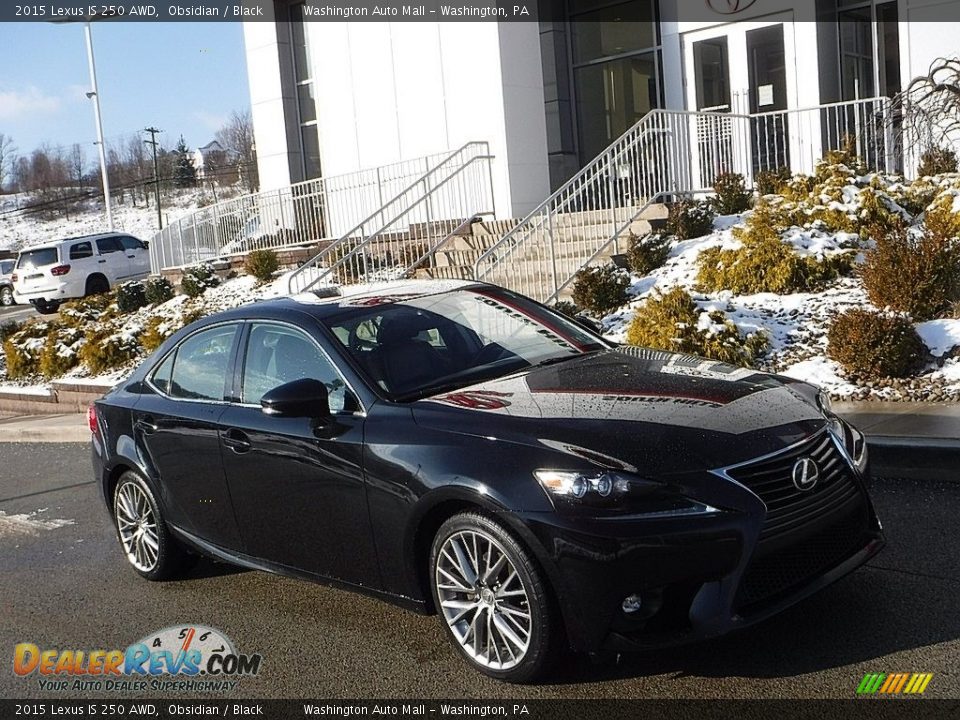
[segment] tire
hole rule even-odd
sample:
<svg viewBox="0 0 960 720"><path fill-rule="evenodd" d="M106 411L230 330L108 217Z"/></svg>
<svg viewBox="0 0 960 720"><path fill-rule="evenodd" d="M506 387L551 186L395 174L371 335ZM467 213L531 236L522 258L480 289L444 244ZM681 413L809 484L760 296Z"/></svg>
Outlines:
<svg viewBox="0 0 960 720"><path fill-rule="evenodd" d="M189 556L171 535L164 520L159 506L151 489L137 474L127 470L119 479L113 493L112 515L119 542L126 558L135 571L147 580L156 581L169 579L179 576L189 563Z"/></svg>
<svg viewBox="0 0 960 720"><path fill-rule="evenodd" d="M473 511L452 516L439 528L432 545L430 557L430 579L434 602L450 641L471 666L490 677L515 683L531 682L545 673L562 642L559 618L547 584L531 553L503 526L488 516Z"/></svg>
<svg viewBox="0 0 960 720"><path fill-rule="evenodd" d="M9 286L0 287L0 305L7 306L11 306L16 304L12 288Z"/></svg>
<svg viewBox="0 0 960 720"><path fill-rule="evenodd" d="M85 296L102 294L108 292L110 288L108 280L102 275L94 275L89 277L86 282L85 292Z"/></svg>
<svg viewBox="0 0 960 720"><path fill-rule="evenodd" d="M53 301L50 302L39 300L33 303L35 308L40 315L49 315L56 314L59 308L59 302Z"/></svg>

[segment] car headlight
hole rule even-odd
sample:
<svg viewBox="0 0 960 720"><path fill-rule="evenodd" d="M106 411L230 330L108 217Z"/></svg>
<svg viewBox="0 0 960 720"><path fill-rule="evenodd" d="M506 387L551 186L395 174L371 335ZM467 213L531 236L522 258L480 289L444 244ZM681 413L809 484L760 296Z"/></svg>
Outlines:
<svg viewBox="0 0 960 720"><path fill-rule="evenodd" d="M534 475L542 487L556 504L568 508L597 508L616 509L633 514L656 516L697 514L719 512L717 509L686 497L665 483L614 471L585 471L542 469L534 471Z"/></svg>
<svg viewBox="0 0 960 720"><path fill-rule="evenodd" d="M817 398L817 404L819 408L824 415L829 417L834 415L832 405L832 401L828 393L824 390L820 388Z"/></svg>

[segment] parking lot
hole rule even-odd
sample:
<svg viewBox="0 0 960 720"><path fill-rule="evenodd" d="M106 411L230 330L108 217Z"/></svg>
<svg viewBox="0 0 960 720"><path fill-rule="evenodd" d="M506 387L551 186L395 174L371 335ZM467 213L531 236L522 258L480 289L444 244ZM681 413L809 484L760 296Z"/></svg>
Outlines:
<svg viewBox="0 0 960 720"><path fill-rule="evenodd" d="M0 650L9 654L17 642L30 642L45 648L119 649L163 627L194 622L222 630L240 651L264 656L260 675L242 679L231 697L474 698L850 698L866 672L933 672L925 697L960 698L960 615L956 612L960 577L960 543L956 519L960 510L960 484L877 478L871 488L888 537L889 547L869 565L783 615L739 634L706 644L593 663L581 658L567 664L550 684L520 688L496 683L468 669L448 645L436 618L420 617L368 598L316 585L202 561L187 580L156 584L144 582L123 561L90 471L89 448L84 444L0 444L0 556L2 563ZM0 680L0 698L58 697L39 689L36 677L14 677L8 654Z"/></svg>
<svg viewBox="0 0 960 720"><path fill-rule="evenodd" d="M40 317L39 313L34 309L32 305L26 304L19 304L12 306L0 306L0 323L11 320L22 321L30 317Z"/></svg>

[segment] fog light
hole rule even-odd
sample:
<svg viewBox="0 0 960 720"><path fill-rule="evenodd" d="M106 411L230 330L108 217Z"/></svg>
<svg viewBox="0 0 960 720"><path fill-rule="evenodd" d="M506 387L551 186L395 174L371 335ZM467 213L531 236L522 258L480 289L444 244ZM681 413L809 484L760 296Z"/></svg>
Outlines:
<svg viewBox="0 0 960 720"><path fill-rule="evenodd" d="M624 613L631 614L639 611L642 606L642 597L638 594L634 594L625 598L622 604L622 609Z"/></svg>

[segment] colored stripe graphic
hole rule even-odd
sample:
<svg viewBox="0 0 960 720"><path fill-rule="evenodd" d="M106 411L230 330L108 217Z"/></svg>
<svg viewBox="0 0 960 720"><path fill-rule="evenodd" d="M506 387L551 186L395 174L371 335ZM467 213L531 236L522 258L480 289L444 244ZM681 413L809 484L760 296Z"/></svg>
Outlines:
<svg viewBox="0 0 960 720"><path fill-rule="evenodd" d="M878 694L923 694L933 677L933 673L868 673L863 677L855 692L861 695Z"/></svg>

